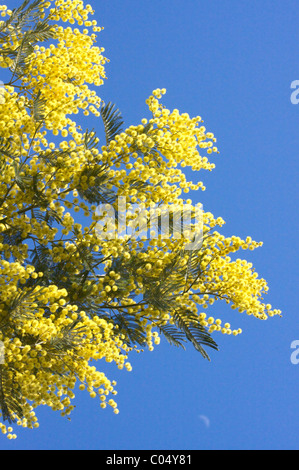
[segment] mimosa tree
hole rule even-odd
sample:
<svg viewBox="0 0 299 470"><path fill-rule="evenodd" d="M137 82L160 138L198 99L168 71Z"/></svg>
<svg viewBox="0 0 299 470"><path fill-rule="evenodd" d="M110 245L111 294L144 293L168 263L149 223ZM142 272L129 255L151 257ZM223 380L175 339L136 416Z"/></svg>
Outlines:
<svg viewBox="0 0 299 470"><path fill-rule="evenodd" d="M0 366L0 405L2 413L1 432L14 439L13 423L29 428L38 427L35 409L43 403L65 416L71 414L75 386L99 400L99 407L110 406L117 415L115 382L101 372L101 361L115 362L120 369L131 370L131 355L144 349L152 350L163 335L171 344L182 346L188 341L208 360L207 347L217 349L215 337L218 333L237 335L242 332L237 325L231 326L225 319L207 315L208 307L223 300L233 309L261 320L281 313L262 300L268 289L266 281L258 276L251 263L233 256L239 249L252 250L262 244L249 238L221 236L222 219L202 211L201 243L194 247L198 227L194 220L196 207L188 197L188 192L205 190L204 183L188 181L184 168L193 169L196 179L199 171L214 169L210 160L218 151L214 134L206 130L200 116L192 117L175 109L171 112L161 102L166 89L156 89L146 101L149 116L136 125L126 126L118 109L112 103L104 104L97 92L106 80L104 49L96 45L101 29L91 17L94 10L80 0L26 1L13 12L1 5L0 42L0 65L7 79L1 88L0 119L0 335L4 353ZM84 115L98 117L98 126L106 135L102 143L94 130L84 129ZM100 208L114 208L116 216L113 237L104 226L106 212ZM121 232L118 205L120 198L125 204L127 232ZM169 237L162 230L162 208L175 208L169 215ZM148 234L136 237L133 230L141 214ZM179 236L183 224L177 215L188 207L189 227ZM154 210L157 222L154 229L147 224Z"/></svg>

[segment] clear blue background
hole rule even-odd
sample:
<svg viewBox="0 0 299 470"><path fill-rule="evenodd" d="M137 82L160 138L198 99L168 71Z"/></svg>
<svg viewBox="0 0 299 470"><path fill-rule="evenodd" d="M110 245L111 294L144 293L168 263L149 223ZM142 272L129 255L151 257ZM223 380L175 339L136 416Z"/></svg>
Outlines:
<svg viewBox="0 0 299 470"><path fill-rule="evenodd" d="M299 408L298 404L299 366L291 363L291 342L299 338L298 309L298 221L297 202L299 106L291 103L291 81L299 79L298 40L298 2L294 0L197 0L129 1L105 0L92 3L96 10L95 19L106 28L99 36L110 60L107 70L108 80L98 93L105 99L114 101L121 110L127 125L139 123L142 118L148 116L145 101L153 89L166 87L167 93L163 102L171 109L176 108L193 116L201 115L208 130L215 132L221 154L214 157L215 171L200 174L207 187L206 193L197 194L195 200L203 203L204 209L224 218L227 222L223 230L226 235L252 236L255 240L264 242L264 246L253 252L241 252L240 256L252 261L258 273L268 281L270 288L266 301L283 311L283 318L276 317L264 322L242 315L219 303L217 313L243 329L243 334L237 337L215 334L221 351L211 351L211 363L206 361L190 347L185 351L170 346L163 341L154 351L131 356L133 372L119 371L115 366L104 363L103 368L111 379L117 379L119 415L114 415L110 408L101 411L98 401L83 392L77 392L75 408L70 421L43 407L39 411L40 429L30 430L14 427L19 436L14 442L1 438L0 449L103 449L107 450L280 449L298 449ZM83 126L101 129L100 122L80 119ZM20 2L10 1L8 7L14 8ZM200 416L206 416L210 422L209 428Z"/></svg>

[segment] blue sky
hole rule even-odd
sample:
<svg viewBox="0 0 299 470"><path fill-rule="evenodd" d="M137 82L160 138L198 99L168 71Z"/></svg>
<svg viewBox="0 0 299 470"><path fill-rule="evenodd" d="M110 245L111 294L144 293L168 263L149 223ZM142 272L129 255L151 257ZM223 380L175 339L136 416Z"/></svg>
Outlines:
<svg viewBox="0 0 299 470"><path fill-rule="evenodd" d="M253 252L241 252L240 256L253 262L259 275L267 280L270 288L266 301L283 311L283 318L276 317L264 322L240 314L219 303L217 313L243 329L243 334L238 337L215 335L221 351L210 351L211 362L206 361L190 347L185 351L170 346L164 342L153 351L131 356L132 372L120 371L112 365L103 364L103 370L117 382L119 415L114 415L110 409L100 410L99 403L83 392L78 392L70 422L44 407L39 410L40 427L35 430L24 430L17 427L18 439L14 441L0 440L0 449L66 449L143 450L298 449L299 408L298 403L299 366L291 363L291 342L299 338L298 307L297 202L299 104L291 104L291 83L299 78L298 41L298 2L294 0L208 0L169 0L145 2L134 0L91 2L96 10L95 19L105 28L99 37L111 62L106 67L108 79L99 93L105 100L115 102L122 112L127 125L139 123L147 114L145 100L155 88L167 88L164 104L171 109L176 108L193 116L202 115L207 128L217 136L220 155L213 157L216 167L213 172L200 175L207 188L206 192L195 195L194 202L202 202L204 209L224 218L226 224L222 231L226 235L251 236L255 240L264 242L264 246ZM81 119L81 126L100 128L100 122ZM7 3L11 9L20 3L14 0Z"/></svg>

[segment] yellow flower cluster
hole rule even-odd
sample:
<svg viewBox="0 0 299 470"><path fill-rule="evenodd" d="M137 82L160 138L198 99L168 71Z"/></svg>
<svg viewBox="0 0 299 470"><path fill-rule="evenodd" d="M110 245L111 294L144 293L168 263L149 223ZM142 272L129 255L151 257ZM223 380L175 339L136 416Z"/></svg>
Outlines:
<svg viewBox="0 0 299 470"><path fill-rule="evenodd" d="M107 60L102 54L105 50L94 45L97 40L97 34L102 28L97 26L96 20L90 20L89 16L94 13L90 5L85 6L82 1L66 0L59 0L41 4L41 17L44 17L49 8L49 20L73 24L77 23L78 27L74 29L56 24L52 24L52 34L54 43L47 47L36 45L34 52L27 57L27 66L25 75L20 80L20 86L33 91L31 100L27 100L26 106L32 106L34 100L37 96L44 101L44 119L45 127L50 130L56 135L66 127L67 121L66 115L77 114L81 109L87 116L90 112L99 117L99 109L101 105L101 100L94 91L90 90L88 85L101 86L106 77L104 66ZM23 35L21 30L17 30L10 34L9 39L1 44L3 50L9 47L14 51L21 46ZM0 67L13 67L13 59L3 55L0 60ZM2 15L11 15L11 11L2 6ZM86 27L82 30L78 29L81 25ZM94 32L90 34L88 27ZM50 8L53 2L55 7Z"/></svg>
<svg viewBox="0 0 299 470"><path fill-rule="evenodd" d="M0 13L1 11L0 16L3 17L4 17L8 15L9 17L12 13L12 10L8 9L9 8L5 5L0 5Z"/></svg>
<svg viewBox="0 0 299 470"><path fill-rule="evenodd" d="M212 171L214 164L209 163L207 155L202 156L200 152L218 152L217 148L213 145L216 140L212 133L207 132L203 126L197 127L201 120L200 116L191 120L187 113L180 114L177 109L171 113L160 104L155 96L162 96L167 91L157 89L146 101L154 117L148 120L144 118L139 126L131 126L113 140L106 146L102 147L101 161L111 167L109 175L112 179L111 184L119 187L118 195L130 197L131 203L143 203L148 207L162 200L166 204L183 204L184 200L180 199L181 193L187 193L191 190L205 189L202 182L193 183L188 181L182 169L189 165L193 170L207 169ZM140 189L136 190L136 185L132 184L136 180L144 183ZM150 188L155 187L154 194Z"/></svg>
<svg viewBox="0 0 299 470"><path fill-rule="evenodd" d="M32 289L18 288L18 284L31 278L43 277L43 273L36 273L33 266L27 265L26 268L19 263L12 263L2 260L0 264L0 325L4 324L10 314L9 328L5 328L5 335L0 329L0 340L4 343L5 357L5 366L13 381L15 390L20 394L23 416L15 416L18 425L31 428L39 425L33 409L44 403L54 410L59 410L63 416L69 414L73 408L71 401L75 396L73 390L78 380L81 384L80 391L86 388L92 397L100 397L102 409L109 403L118 414L116 403L112 400L105 400L110 393L115 394L114 386L103 373L97 371L95 366L90 365L91 361L104 358L108 362L115 361L119 368L125 367L131 371L131 367L127 360L127 348L120 337L115 336L112 324L98 317L90 318L75 305L68 304L66 289L59 289L54 285ZM5 425L1 424L2 431L5 435L8 431Z"/></svg>
<svg viewBox="0 0 299 470"><path fill-rule="evenodd" d="M212 133L206 131L204 126L197 127L203 122L200 116L191 119L187 112L180 114L179 110L175 109L171 112L159 103L159 99L166 93L166 89L155 89L151 97L146 101L153 116L148 122L156 125L158 129L157 134L159 138L159 143L158 147L168 162L169 167L176 167L177 163L183 167L190 166L193 170L197 171L203 168L204 169L212 170L216 165L209 163L207 157L201 157L197 149L207 149L208 154L219 151L215 145L216 139Z"/></svg>
<svg viewBox="0 0 299 470"><path fill-rule="evenodd" d="M20 152L20 147L22 144L22 134L29 134L34 131L34 123L32 118L28 113L25 105L29 103L23 95L21 98L12 86L6 86L3 95L3 103L0 108L0 130L2 138L11 138L11 136L15 136L13 143L14 149L18 149Z"/></svg>

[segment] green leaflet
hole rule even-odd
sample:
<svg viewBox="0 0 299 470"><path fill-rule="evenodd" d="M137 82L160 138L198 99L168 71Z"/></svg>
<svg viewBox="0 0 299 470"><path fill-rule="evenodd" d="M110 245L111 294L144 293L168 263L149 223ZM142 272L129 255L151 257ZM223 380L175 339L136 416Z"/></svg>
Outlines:
<svg viewBox="0 0 299 470"><path fill-rule="evenodd" d="M14 378L14 372L8 369L8 367L4 364L0 366L0 408L2 413L2 417L3 421L8 421L10 424L14 422L19 418L23 418L23 408L22 410L23 399L19 389L16 385Z"/></svg>
<svg viewBox="0 0 299 470"><path fill-rule="evenodd" d="M12 75L9 85L16 79L23 76L26 72L26 63L31 54L34 52L34 46L38 43L46 41L54 37L54 31L52 26L48 24L48 18L41 20L40 17L40 9L45 2L40 0L36 0L30 4L30 0L25 0L21 6L13 10L11 17L4 21L0 29L0 42L5 42L12 39L12 33L21 35L22 39L21 43L17 49L6 47L7 48L2 48L1 53L4 57L12 59L13 63L11 67Z"/></svg>

